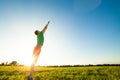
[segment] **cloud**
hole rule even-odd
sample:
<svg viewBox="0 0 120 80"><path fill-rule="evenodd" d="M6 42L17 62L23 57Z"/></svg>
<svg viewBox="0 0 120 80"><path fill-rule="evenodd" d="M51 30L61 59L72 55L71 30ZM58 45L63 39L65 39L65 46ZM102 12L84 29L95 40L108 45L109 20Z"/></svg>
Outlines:
<svg viewBox="0 0 120 80"><path fill-rule="evenodd" d="M100 6L100 5L102 2L102 0L75 0L74 3L74 10L75 12L84 13L89 12L95 9L99 6Z"/></svg>

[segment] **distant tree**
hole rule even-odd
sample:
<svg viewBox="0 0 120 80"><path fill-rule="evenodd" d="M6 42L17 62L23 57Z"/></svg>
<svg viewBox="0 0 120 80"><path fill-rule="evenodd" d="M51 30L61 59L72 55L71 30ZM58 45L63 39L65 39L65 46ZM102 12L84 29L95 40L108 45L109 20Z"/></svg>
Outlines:
<svg viewBox="0 0 120 80"><path fill-rule="evenodd" d="M10 65L17 66L18 64L18 62L16 61L12 61L10 64Z"/></svg>
<svg viewBox="0 0 120 80"><path fill-rule="evenodd" d="M5 64L6 63L2 62L1 65L4 66Z"/></svg>

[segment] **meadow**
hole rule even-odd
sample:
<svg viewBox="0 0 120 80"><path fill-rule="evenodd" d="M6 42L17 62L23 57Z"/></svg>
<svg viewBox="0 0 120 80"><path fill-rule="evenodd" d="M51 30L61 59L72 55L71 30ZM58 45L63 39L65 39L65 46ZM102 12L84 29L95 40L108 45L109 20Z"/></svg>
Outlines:
<svg viewBox="0 0 120 80"><path fill-rule="evenodd" d="M35 67L35 71L33 75L34 80L120 80L120 66L87 66L85 67ZM0 66L0 80L27 80L27 79L29 72L29 68L31 67L19 66Z"/></svg>

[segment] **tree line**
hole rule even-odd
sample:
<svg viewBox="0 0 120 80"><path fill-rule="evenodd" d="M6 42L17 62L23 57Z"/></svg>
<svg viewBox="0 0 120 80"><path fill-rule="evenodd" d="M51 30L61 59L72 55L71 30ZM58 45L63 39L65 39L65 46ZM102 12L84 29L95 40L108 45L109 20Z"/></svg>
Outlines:
<svg viewBox="0 0 120 80"><path fill-rule="evenodd" d="M43 67L82 67L87 66L85 67L90 66L120 66L120 64L97 64L95 65L91 64L83 65L77 64L79 65L56 65L42 66ZM17 61L13 61L9 63L8 62L4 62L0 63L0 66L24 66L24 65L17 62ZM40 66L42 65L37 65Z"/></svg>
<svg viewBox="0 0 120 80"><path fill-rule="evenodd" d="M92 65L94 64L89 64L87 65L56 65L44 66L42 67L83 67L96 66L120 66L120 64L100 64ZM40 66L40 65L39 64L39 66Z"/></svg>
<svg viewBox="0 0 120 80"><path fill-rule="evenodd" d="M17 61L13 61L9 63L8 62L4 62L0 63L0 66L24 66L24 65L17 62Z"/></svg>

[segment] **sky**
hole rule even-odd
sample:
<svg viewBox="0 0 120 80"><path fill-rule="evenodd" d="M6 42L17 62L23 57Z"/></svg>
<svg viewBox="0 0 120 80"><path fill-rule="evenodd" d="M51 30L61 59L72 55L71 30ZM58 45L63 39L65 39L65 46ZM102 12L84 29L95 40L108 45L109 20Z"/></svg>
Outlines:
<svg viewBox="0 0 120 80"><path fill-rule="evenodd" d="M37 41L36 37L34 33L35 30L42 30L42 28L46 25L49 20L50 24L44 36L45 38L44 44L38 60L37 65L68 65L83 64L81 65L88 64L120 64L120 0L0 0L0 63L5 62L18 61L18 62L26 65L30 65L32 61L32 53Z"/></svg>

